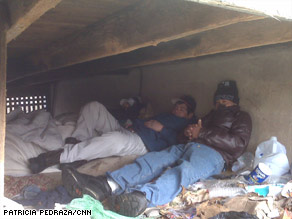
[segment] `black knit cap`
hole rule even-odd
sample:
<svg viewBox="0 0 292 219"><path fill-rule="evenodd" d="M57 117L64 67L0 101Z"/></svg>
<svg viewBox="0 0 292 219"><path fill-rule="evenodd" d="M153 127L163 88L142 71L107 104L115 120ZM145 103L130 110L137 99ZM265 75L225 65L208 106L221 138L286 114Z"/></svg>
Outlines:
<svg viewBox="0 0 292 219"><path fill-rule="evenodd" d="M237 104L239 104L239 100L238 91L236 83L236 81L232 80L226 80L222 81L218 84L217 89L214 95L214 105L218 99L223 99L229 100Z"/></svg>
<svg viewBox="0 0 292 219"><path fill-rule="evenodd" d="M188 109L188 113L193 112L195 112L196 106L196 102L194 98L190 95L184 95L179 98L176 98L172 99L173 104L175 104L179 102L184 103L187 105Z"/></svg>

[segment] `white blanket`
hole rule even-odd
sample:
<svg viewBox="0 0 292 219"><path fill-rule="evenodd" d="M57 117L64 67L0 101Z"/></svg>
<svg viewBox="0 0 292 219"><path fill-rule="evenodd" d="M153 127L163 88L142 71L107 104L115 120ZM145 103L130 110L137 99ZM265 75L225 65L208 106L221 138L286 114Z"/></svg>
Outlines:
<svg viewBox="0 0 292 219"><path fill-rule="evenodd" d="M18 109L7 115L6 135L5 146L5 175L21 176L30 174L30 170L28 168L28 159L37 156L41 153L51 150L61 149L64 145L64 139L72 134L75 127L75 122L69 122L64 124L53 119L49 113L44 111L37 111L27 114ZM47 168L46 172L58 171L57 167Z"/></svg>

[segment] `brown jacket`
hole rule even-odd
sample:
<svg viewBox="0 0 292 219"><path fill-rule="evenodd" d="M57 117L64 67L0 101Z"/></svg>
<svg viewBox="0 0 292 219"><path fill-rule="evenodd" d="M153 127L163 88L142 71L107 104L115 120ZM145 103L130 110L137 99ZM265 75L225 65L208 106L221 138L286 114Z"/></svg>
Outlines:
<svg viewBox="0 0 292 219"><path fill-rule="evenodd" d="M227 165L230 166L246 149L248 145L252 129L252 123L250 115L246 112L240 110L240 107L236 105L231 107L221 107L217 110L213 110L208 114L202 118L202 128L200 131L198 138L193 140L193 141L204 144L215 149L217 151L222 155Z"/></svg>

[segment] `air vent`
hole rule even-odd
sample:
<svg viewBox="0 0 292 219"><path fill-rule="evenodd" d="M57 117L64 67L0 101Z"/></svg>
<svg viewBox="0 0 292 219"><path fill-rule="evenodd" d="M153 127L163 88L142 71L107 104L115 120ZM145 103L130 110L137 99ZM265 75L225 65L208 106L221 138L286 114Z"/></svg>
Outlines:
<svg viewBox="0 0 292 219"><path fill-rule="evenodd" d="M21 107L22 111L23 111L26 113L28 113L36 110L40 110L42 109L47 110L47 96L43 95L37 95L33 96L27 96L11 97L7 97L6 99L7 113L9 113L15 109L17 107Z"/></svg>

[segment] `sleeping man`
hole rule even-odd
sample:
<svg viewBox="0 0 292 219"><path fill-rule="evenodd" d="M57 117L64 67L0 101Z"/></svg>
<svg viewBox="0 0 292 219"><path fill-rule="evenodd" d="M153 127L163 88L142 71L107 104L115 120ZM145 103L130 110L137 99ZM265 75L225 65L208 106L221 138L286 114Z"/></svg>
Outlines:
<svg viewBox="0 0 292 219"><path fill-rule="evenodd" d="M32 173L38 173L50 166L62 163L67 163L80 162L97 158L102 158L111 156L142 155L150 151L159 151L166 148L171 145L176 144L177 133L186 127L190 122L193 117L196 106L195 100L190 95L185 95L178 99L175 103L171 113L163 113L146 120L140 119L135 119L132 125L126 128L122 127L119 123L108 111L103 105L96 101L91 102L84 106L80 113L76 128L72 135L76 140L76 144L66 144L64 149L46 152L41 154L37 157L29 159L29 167ZM100 136L96 136L96 132L102 132Z"/></svg>
<svg viewBox="0 0 292 219"><path fill-rule="evenodd" d="M238 105L239 101L237 87L235 81L224 81L219 84L214 96L215 109L213 110L195 124L189 125L184 131L184 144L180 144L172 146L159 152L150 152L136 159L134 163L125 166L115 171L107 173L107 176L99 176L95 177L77 172L74 168L64 168L62 172L63 183L68 192L74 197L82 197L83 194L87 194L101 201L106 199L110 210L126 216L136 216L142 213L148 207L166 204L175 198L182 191L182 186L186 187L195 182L201 179L205 179L212 175L218 174L223 170L224 166L230 166L245 150L248 144L250 138L252 126L251 118L248 113L241 111Z"/></svg>

